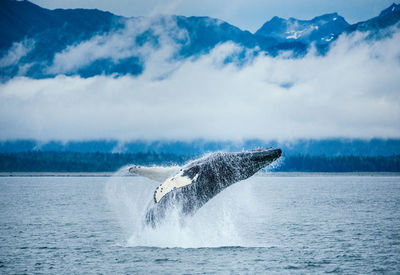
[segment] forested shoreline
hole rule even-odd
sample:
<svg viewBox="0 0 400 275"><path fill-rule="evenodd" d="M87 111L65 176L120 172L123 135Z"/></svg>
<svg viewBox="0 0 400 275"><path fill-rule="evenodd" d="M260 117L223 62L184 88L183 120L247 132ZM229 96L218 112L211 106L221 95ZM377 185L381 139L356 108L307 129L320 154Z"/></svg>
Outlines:
<svg viewBox="0 0 400 275"><path fill-rule="evenodd" d="M199 156L182 155L159 153L88 153L66 152L23 152L21 153L0 153L0 172L113 172L124 166L129 164L146 165L181 165ZM293 156L284 156L278 162L268 169L269 171L280 172L400 172L400 155L386 156L320 156L297 155Z"/></svg>

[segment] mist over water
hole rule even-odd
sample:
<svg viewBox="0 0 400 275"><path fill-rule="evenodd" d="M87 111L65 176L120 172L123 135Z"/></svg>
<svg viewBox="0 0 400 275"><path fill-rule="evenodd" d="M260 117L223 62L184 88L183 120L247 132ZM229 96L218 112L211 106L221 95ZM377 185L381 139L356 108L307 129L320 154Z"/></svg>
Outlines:
<svg viewBox="0 0 400 275"><path fill-rule="evenodd" d="M172 208L164 221L154 228L144 222L147 209L153 204L153 194L156 188L160 183L138 176L120 177L127 174L128 167L123 167L107 182L105 190L107 198L123 228L127 238L126 246L174 247L212 247L235 246L257 246L256 241L252 241L251 236L245 237L239 229L244 217L249 213L256 211L257 199L254 195L252 186L249 181L243 181L227 188L199 209L193 216L183 217L176 208Z"/></svg>

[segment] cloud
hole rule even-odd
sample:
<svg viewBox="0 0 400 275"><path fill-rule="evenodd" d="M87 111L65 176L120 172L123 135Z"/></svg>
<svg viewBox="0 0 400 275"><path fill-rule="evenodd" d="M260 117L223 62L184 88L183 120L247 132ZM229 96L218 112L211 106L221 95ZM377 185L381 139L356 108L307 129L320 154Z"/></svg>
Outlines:
<svg viewBox="0 0 400 275"><path fill-rule="evenodd" d="M237 66L233 63L224 64L224 60L244 50L251 56L251 51L231 43L220 44L208 54L196 59L189 59L173 62L167 57L171 55L171 45L154 50L145 62L145 71L138 77L126 76L117 78L110 76L97 76L85 79L78 77L58 76L54 78L37 80L21 77L14 78L0 85L0 139L32 138L43 140L53 139L66 140L112 138L121 140L142 139L186 139L201 138L221 140L237 140L249 138L288 140L298 138L353 137L361 138L382 137L400 137L400 79L400 32L379 41L365 41L365 34L356 33L350 36L341 36L326 56L317 55L312 52L300 59L292 59L283 54L275 58L264 55L259 55L243 66ZM85 56L71 50L65 53L81 56L76 62ZM86 49L79 45L74 49Z"/></svg>
<svg viewBox="0 0 400 275"><path fill-rule="evenodd" d="M118 63L120 60L134 56L139 58L146 59L157 50L157 44L163 45L163 51L169 50L172 56L173 50L177 47L173 39L174 38L186 39L187 35L186 31L180 30L171 16L156 16L146 18L134 18L129 20L125 23L125 27L120 30L103 35L97 35L86 41L84 41L77 45L71 45L61 52L56 54L52 64L47 69L47 73L52 74L66 74L74 72L100 59L112 59L114 63ZM151 40L143 43L137 40L142 36L145 36L149 32L153 37L157 37L159 43L155 43Z"/></svg>
<svg viewBox="0 0 400 275"><path fill-rule="evenodd" d="M26 56L29 52L33 50L35 44L33 40L29 39L25 39L24 41L18 42L13 43L9 50L6 52L4 56L0 58L0 68L2 68L18 64L18 63L22 57Z"/></svg>

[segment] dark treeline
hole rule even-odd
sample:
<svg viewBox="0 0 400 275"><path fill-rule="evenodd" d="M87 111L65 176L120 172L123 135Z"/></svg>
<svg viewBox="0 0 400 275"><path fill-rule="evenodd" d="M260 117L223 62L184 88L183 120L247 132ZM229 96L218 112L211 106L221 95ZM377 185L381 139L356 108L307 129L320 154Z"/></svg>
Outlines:
<svg viewBox="0 0 400 275"><path fill-rule="evenodd" d="M16 140L0 141L0 153L15 153L39 151L42 152L51 152L106 153L118 152L130 154L145 153L184 155L198 156L208 152L223 151L231 152L261 148L276 147L282 149L286 156L306 155L313 156L390 156L400 154L400 139L373 139L369 140L357 139L334 138L328 139L312 140L314 139L294 140L290 142L266 141L254 139L245 140L240 142L226 141L209 141L201 139L197 139L189 141L167 141L163 140L153 141L136 140L124 142L120 142L116 140L102 140L70 141L66 142L60 141L54 141Z"/></svg>
<svg viewBox="0 0 400 275"><path fill-rule="evenodd" d="M128 153L89 153L67 152L25 152L21 153L0 153L0 172L111 172L116 171L121 167L128 164L147 165L163 165L182 164L195 157L170 154L142 153L126 154ZM352 156L338 156L332 157L296 155L298 156L287 156L281 159L270 171L289 172L293 171L300 172L400 172L400 155L392 156L378 156L374 157Z"/></svg>
<svg viewBox="0 0 400 275"><path fill-rule="evenodd" d="M373 157L355 156L337 156L333 157L317 156L306 156L301 155L297 156L292 156L286 157L282 160L282 164L275 168L274 171L297 172L400 172L400 155L394 156L377 156Z"/></svg>
<svg viewBox="0 0 400 275"><path fill-rule="evenodd" d="M187 157L168 154L142 153L130 154L106 153L87 153L65 152L25 152L19 153L0 154L0 171L3 172L111 172L116 171L123 166L128 164L147 165L164 165L181 164L190 159Z"/></svg>

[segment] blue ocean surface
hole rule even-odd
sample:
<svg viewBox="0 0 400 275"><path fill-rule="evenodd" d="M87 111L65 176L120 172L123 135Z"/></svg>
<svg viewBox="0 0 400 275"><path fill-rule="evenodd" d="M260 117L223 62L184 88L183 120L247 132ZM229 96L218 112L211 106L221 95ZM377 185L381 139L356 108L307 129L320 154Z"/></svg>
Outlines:
<svg viewBox="0 0 400 275"><path fill-rule="evenodd" d="M143 221L146 209L151 202L154 190L158 183L139 177L125 177L117 175L112 177L0 177L0 274L40 273L61 274L81 273L98 274L232 274L313 274L329 273L362 274L400 274L400 177L376 175L321 175L273 176L256 176L233 185L218 195L197 212L195 216L183 220L173 213L159 228L146 227Z"/></svg>

